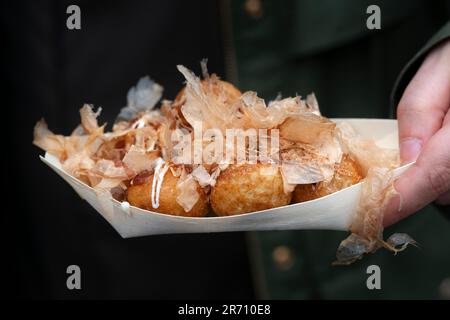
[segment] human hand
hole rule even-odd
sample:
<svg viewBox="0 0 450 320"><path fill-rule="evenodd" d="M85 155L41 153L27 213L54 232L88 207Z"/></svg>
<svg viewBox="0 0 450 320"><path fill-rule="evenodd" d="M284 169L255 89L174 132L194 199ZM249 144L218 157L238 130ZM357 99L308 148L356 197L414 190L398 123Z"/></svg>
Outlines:
<svg viewBox="0 0 450 320"><path fill-rule="evenodd" d="M386 227L412 214L433 201L445 205L450 204L450 71L450 40L446 40L431 51L425 59L421 66L407 87L398 105L397 114L399 128L400 156L403 164L417 160L411 168L395 181L395 189L401 194L392 199L385 211L384 222Z"/></svg>

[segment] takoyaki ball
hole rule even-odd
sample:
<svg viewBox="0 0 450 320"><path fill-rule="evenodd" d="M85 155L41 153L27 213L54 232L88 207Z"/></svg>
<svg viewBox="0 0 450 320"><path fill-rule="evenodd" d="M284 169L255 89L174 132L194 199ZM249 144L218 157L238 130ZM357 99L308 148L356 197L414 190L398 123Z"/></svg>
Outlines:
<svg viewBox="0 0 450 320"><path fill-rule="evenodd" d="M127 190L127 201L132 205L147 210L176 216L203 217L208 214L208 200L206 194L199 185L197 189L200 196L198 200L190 211L186 212L182 206L177 202L177 198L180 192L176 187L180 177L175 177L169 169L164 177L159 196L159 204L158 208L153 208L151 199L153 176L153 174L148 177L143 183L130 185Z"/></svg>
<svg viewBox="0 0 450 320"><path fill-rule="evenodd" d="M223 89L225 100L225 105L231 105L239 99L241 95L241 92L235 86L228 82L220 80L216 77L213 79L211 78L207 80L201 80L202 87L206 89L208 85L211 85L213 91L218 98L221 93ZM176 116L183 127L189 128L190 126L181 111L181 108L184 103L185 97L185 87L179 91L171 107L174 108Z"/></svg>
<svg viewBox="0 0 450 320"><path fill-rule="evenodd" d="M310 184L297 185L293 193L293 202L295 203L307 201L319 198L335 192L348 187L359 182L362 178L361 170L357 162L347 155L344 155L340 163L336 166L333 178L329 181Z"/></svg>
<svg viewBox="0 0 450 320"><path fill-rule="evenodd" d="M204 90L208 90L208 86L212 86L210 88L217 97L223 92L225 99L225 104L231 104L238 100L242 94L239 89L238 89L232 84L214 77L215 78L205 79L200 81ZM185 89L184 87L177 95L174 101L174 104L179 104L183 102Z"/></svg>
<svg viewBox="0 0 450 320"><path fill-rule="evenodd" d="M258 164L231 165L223 172L218 177L215 185L211 191L210 200L213 211L219 216L226 216L252 212L281 206L289 204L291 199L291 193L285 193L283 189L283 179L279 168L266 164Z"/></svg>

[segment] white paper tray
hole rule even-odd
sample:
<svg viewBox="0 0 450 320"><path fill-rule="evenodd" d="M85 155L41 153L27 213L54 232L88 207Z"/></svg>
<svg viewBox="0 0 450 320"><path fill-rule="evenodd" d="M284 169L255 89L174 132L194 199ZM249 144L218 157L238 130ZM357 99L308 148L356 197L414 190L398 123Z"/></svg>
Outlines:
<svg viewBox="0 0 450 320"><path fill-rule="evenodd" d="M45 163L73 187L75 191L102 215L115 229L124 238L158 234L222 232L237 231L288 230L314 229L337 230L347 230L352 218L355 214L357 205L360 197L361 183L316 200L240 215L221 217L210 217L196 218L172 216L148 211L132 206L124 206L119 202L111 198L105 201L98 197L95 190L63 171L58 159L47 153L41 160ZM346 121L358 132L363 136L374 139L379 146L390 148L398 148L397 121L384 119L331 119L336 122ZM411 165L406 165L395 170L396 176L402 173Z"/></svg>

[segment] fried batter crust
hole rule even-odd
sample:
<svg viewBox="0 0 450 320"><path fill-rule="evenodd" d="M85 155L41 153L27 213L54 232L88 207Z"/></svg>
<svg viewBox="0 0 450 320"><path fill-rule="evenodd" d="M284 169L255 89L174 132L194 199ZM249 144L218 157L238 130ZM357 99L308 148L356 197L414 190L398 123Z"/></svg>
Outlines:
<svg viewBox="0 0 450 320"><path fill-rule="evenodd" d="M177 203L177 196L180 194L176 187L179 177L175 177L169 169L165 176L161 188L159 200L159 208L152 208L151 197L153 174L148 178L145 183L136 185L131 185L127 190L126 196L129 203L134 206L147 210L176 216L199 217L203 217L207 215L209 210L208 205L207 197L203 190L198 186L198 191L200 198L190 211L186 212L181 205Z"/></svg>
<svg viewBox="0 0 450 320"><path fill-rule="evenodd" d="M284 193L282 176L278 168L274 168L272 174L267 175L267 171L271 172L271 166L262 164L246 164L242 165L232 165L222 172L218 178L216 184L211 191L210 200L212 208L218 216L224 216L233 215L257 211L281 206L289 204L291 199L291 193Z"/></svg>
<svg viewBox="0 0 450 320"><path fill-rule="evenodd" d="M319 198L335 192L348 187L359 182L363 178L362 175L361 170L357 162L347 155L344 155L340 163L336 167L334 176L329 182L321 182L313 184L297 185L293 193L293 197L292 202L295 203L307 201Z"/></svg>

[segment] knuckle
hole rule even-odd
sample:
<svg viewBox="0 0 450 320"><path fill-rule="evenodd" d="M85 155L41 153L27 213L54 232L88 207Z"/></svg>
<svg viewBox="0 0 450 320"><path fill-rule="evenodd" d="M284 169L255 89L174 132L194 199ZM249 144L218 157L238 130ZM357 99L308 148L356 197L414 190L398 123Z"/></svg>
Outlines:
<svg viewBox="0 0 450 320"><path fill-rule="evenodd" d="M400 119L404 117L407 112L408 108L406 102L402 99L399 104L397 108L397 118Z"/></svg>
<svg viewBox="0 0 450 320"><path fill-rule="evenodd" d="M427 137L431 133L441 127L446 116L445 112L438 108L434 102L421 103L419 98L413 102L409 103L406 101L399 104L397 111L397 115L399 127L399 135L400 139L411 138L415 138L422 139Z"/></svg>
<svg viewBox="0 0 450 320"><path fill-rule="evenodd" d="M450 188L450 161L448 160L446 164L432 167L428 170L427 175L427 179L431 189L433 193L436 197L447 192Z"/></svg>
<svg viewBox="0 0 450 320"><path fill-rule="evenodd" d="M409 103L409 99L405 99L407 100L401 102L398 107L397 111L397 115L399 119L405 118L403 119L409 120L412 118L420 118L428 114L429 111L421 105L418 101L410 102Z"/></svg>

